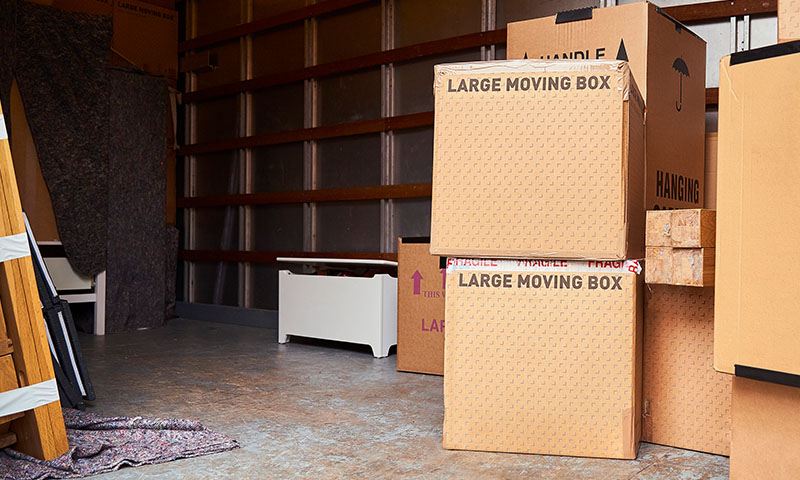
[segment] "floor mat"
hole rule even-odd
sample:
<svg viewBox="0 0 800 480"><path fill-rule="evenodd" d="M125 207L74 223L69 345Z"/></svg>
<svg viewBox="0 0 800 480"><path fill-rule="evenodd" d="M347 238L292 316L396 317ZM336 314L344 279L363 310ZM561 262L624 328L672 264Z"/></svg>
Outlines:
<svg viewBox="0 0 800 480"><path fill-rule="evenodd" d="M113 471L123 466L135 466L168 462L173 460L221 452L238 448L238 442L222 434L209 430L198 422L190 420L131 417L110 417L69 409L63 409L70 449L67 453L51 461L44 462L28 456L9 448L0 450L0 480L34 480L76 478Z"/></svg>

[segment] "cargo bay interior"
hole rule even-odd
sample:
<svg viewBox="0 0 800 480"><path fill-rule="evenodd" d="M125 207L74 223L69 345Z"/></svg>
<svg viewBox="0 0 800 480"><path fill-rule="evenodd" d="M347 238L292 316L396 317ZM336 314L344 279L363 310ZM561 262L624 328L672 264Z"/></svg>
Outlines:
<svg viewBox="0 0 800 480"><path fill-rule="evenodd" d="M774 342L775 363L751 339L772 326L719 323L720 300L743 294L732 288L748 268L745 236L750 194L740 176L754 152L733 124L768 125L779 142L786 134L779 106L738 107L751 78L742 65L766 64L751 77L774 75L777 88L792 88L789 78L800 47L800 2L785 0L690 1L562 0L0 0L0 96L14 170L0 168L0 189L11 212L16 189L29 226L30 279L5 239L26 231L21 214L8 213L0 237L0 290L0 361L0 372L15 378L0 385L0 479L100 475L104 478L606 478L644 479L797 478L799 422L786 419L800 403L800 360L791 345ZM534 157L554 150L616 156L613 169L563 177L589 191L619 171L634 188L601 193L560 202L558 180L545 185L510 163L501 171L482 163L494 148ZM73 443L91 423L80 412L98 415L117 426L139 417L197 419L204 443L193 437L186 449L119 447L110 436L92 455ZM46 330L31 334L53 366L39 378L25 370L30 359L14 300L16 274L42 299ZM5 409L3 396L54 378L81 386L76 394L58 384L63 411L70 452L46 426L60 423L58 400L23 411ZM461 96L501 90L505 107L550 140L545 153L519 147L498 111ZM551 102L525 103L518 78L561 74L553 101L579 112L561 118ZM586 100L594 108L606 101L624 115L582 114L566 95L582 84L585 96L620 91L618 98ZM593 229L551 239L559 217L588 219ZM789 239L797 221L766 217L759 225ZM552 319L541 331L513 323L536 310ZM745 165L723 171L717 193L717 151ZM502 171L507 174L502 195L477 179ZM554 215L515 216L529 201ZM797 168L783 163L781 173L763 179L797 178ZM578 330L564 322L566 310L581 311ZM739 315L748 302L724 304L726 315ZM488 298L491 287L525 293ZM794 300L786 296L771 312L777 317ZM601 133L565 135L597 124ZM537 347L551 364L530 362ZM15 450L60 466L20 459ZM57 446L38 445L30 428ZM67 332L65 305L78 331ZM438 65L473 62L465 71ZM67 344L51 339L61 324ZM773 339L798 332L775 327ZM782 279L798 268L795 253ZM786 105L800 105L797 95L786 93ZM489 230L481 221L505 216ZM588 313L590 303L612 313ZM594 357L564 365L563 358ZM114 451L102 466L91 463Z"/></svg>

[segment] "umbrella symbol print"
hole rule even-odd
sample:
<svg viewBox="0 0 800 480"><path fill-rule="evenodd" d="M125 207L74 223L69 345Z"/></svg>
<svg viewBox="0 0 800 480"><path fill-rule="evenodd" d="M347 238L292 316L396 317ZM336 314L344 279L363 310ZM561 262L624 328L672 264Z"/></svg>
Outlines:
<svg viewBox="0 0 800 480"><path fill-rule="evenodd" d="M682 80L683 76L690 77L688 67L685 62L682 58L679 57L674 60L672 67L679 73L679 101L676 101L676 109L680 112L682 108Z"/></svg>

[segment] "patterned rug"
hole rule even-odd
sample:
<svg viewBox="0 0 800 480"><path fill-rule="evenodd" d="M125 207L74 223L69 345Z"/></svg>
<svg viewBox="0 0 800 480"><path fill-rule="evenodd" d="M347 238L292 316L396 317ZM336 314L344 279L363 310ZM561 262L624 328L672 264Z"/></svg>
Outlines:
<svg viewBox="0 0 800 480"><path fill-rule="evenodd" d="M77 478L113 471L123 466L135 466L168 462L173 460L222 452L238 448L238 442L222 434L209 430L198 422L190 420L131 417L108 417L71 409L63 409L70 449L67 453L51 461L43 462L9 448L0 450L0 480L35 480Z"/></svg>

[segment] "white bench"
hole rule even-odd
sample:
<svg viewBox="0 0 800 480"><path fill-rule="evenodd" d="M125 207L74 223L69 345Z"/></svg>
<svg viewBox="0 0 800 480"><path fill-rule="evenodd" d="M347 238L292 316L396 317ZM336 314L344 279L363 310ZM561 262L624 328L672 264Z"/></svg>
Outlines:
<svg viewBox="0 0 800 480"><path fill-rule="evenodd" d="M397 278L386 274L378 274L371 277L339 276L297 274L282 269L279 274L278 343L288 343L290 335L370 345L376 358L386 357L391 346L397 344ZM397 266L396 262L377 260L347 259L324 259L281 257L277 261L310 264L337 264L383 266Z"/></svg>

